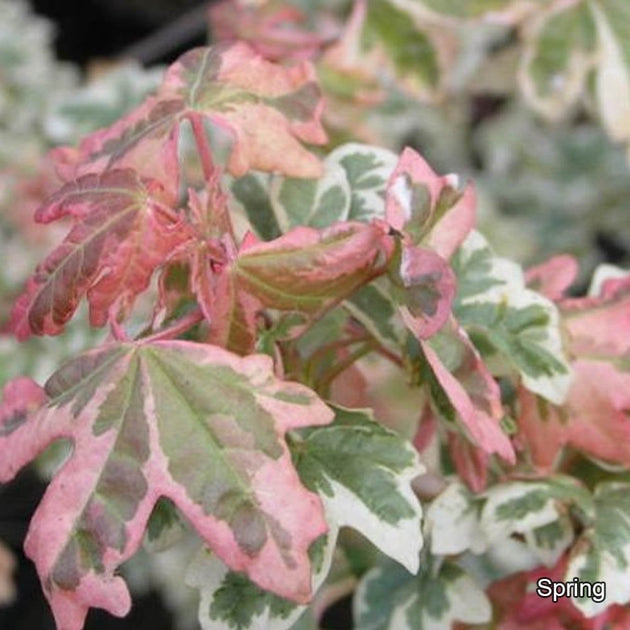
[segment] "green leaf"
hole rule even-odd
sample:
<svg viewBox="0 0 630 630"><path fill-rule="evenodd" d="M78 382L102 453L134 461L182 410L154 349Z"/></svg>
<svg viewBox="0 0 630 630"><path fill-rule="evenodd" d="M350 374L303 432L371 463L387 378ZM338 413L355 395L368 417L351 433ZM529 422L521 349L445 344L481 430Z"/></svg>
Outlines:
<svg viewBox="0 0 630 630"><path fill-rule="evenodd" d="M372 569L361 581L355 595L354 604L354 616L357 630L428 630L452 628L455 622L478 624L491 621L491 605L481 587L466 573L453 563L446 561L441 564L439 559L435 558L432 563L425 564L417 576L412 576L404 571L400 566L390 562Z"/></svg>
<svg viewBox="0 0 630 630"><path fill-rule="evenodd" d="M248 579L246 575L231 570L215 555L206 549L201 549L187 570L186 583L200 590L199 621L203 630L285 630L291 628L307 608L262 589ZM337 529L321 537L312 544L309 550L309 557L313 566L312 589L314 594L323 582L330 569L337 537Z"/></svg>
<svg viewBox="0 0 630 630"><path fill-rule="evenodd" d="M258 172L251 172L244 176L233 180L231 184L230 189L234 197L242 206L249 220L255 231L263 240L268 241L280 236L281 232L269 198L269 175Z"/></svg>
<svg viewBox="0 0 630 630"><path fill-rule="evenodd" d="M458 280L458 288L454 308L457 318L488 363L489 367L497 374L505 373L506 368L518 371L526 388L559 405L566 396L570 383L570 369L564 354L557 308L551 301L536 292L526 288L522 269L515 263L495 255L482 235L475 231L467 239L451 261Z"/></svg>
<svg viewBox="0 0 630 630"><path fill-rule="evenodd" d="M398 155L388 150L374 146L355 143L348 143L337 148L330 154L329 159L338 162L345 171L351 194L350 206L348 219L353 220L367 222L375 218L381 218L385 215L384 203L385 191L387 182L398 161Z"/></svg>
<svg viewBox="0 0 630 630"><path fill-rule="evenodd" d="M338 221L348 220L350 201L350 192L345 173L339 164L327 158L324 164L324 175L319 179L289 178L279 176L273 179L270 189L270 200L278 222L284 233L292 228L305 225L317 228L327 227Z"/></svg>
<svg viewBox="0 0 630 630"><path fill-rule="evenodd" d="M381 218L385 215L384 198L387 181L397 162L397 157L393 152L376 147L354 143L349 143L336 148L324 161L324 176L318 180L277 176L270 183L270 199L278 224L283 231L302 225L320 228L326 227L337 221L350 220L368 222L374 218Z"/></svg>
<svg viewBox="0 0 630 630"><path fill-rule="evenodd" d="M415 572L418 567L418 557L422 542L420 526L421 507L410 486L411 480L423 472L416 452L410 444L375 421L369 410L353 410L334 406L335 418L328 431L308 430L302 432L300 438L290 440L294 462L303 483L310 489L319 493L325 505L328 524L339 526L349 526L359 531L382 551L402 564L410 571Z"/></svg>
<svg viewBox="0 0 630 630"><path fill-rule="evenodd" d="M407 332L398 311L398 307L391 294L391 285L386 278L380 278L361 288L353 293L343 304L350 314L364 325L367 330L384 346L388 346L398 351L403 347Z"/></svg>
<svg viewBox="0 0 630 630"><path fill-rule="evenodd" d="M514 4L514 0L467 0L463 2L462 0L422 0L422 4L431 9L437 12L460 18L465 18L478 17L486 13L507 8L510 4Z"/></svg>

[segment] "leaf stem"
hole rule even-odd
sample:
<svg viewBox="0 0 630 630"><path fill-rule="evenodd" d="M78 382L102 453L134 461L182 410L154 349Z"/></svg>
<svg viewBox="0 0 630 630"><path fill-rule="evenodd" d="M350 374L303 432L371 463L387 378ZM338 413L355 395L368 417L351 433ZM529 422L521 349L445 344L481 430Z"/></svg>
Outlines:
<svg viewBox="0 0 630 630"><path fill-rule="evenodd" d="M371 340L366 342L325 373L315 389L320 393L326 394L329 387L336 377L338 376L358 360L372 351L376 349L376 344Z"/></svg>
<svg viewBox="0 0 630 630"><path fill-rule="evenodd" d="M198 116L191 115L188 118L191 124L193 131L204 175L207 182L211 182L217 177L216 169L209 146L203 123Z"/></svg>
<svg viewBox="0 0 630 630"><path fill-rule="evenodd" d="M196 308L196 309L185 315L172 324L152 335L140 339L144 342L151 342L168 339L173 339L189 329L204 319L203 313L200 308Z"/></svg>

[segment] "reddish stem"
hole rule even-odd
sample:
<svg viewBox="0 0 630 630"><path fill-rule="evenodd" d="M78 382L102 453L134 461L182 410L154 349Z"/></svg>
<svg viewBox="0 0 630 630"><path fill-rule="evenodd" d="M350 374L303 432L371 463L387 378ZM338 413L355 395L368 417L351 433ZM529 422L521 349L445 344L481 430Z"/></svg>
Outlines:
<svg viewBox="0 0 630 630"><path fill-rule="evenodd" d="M192 115L188 117L192 127L202 167L205 178L207 182L210 182L217 177L216 169L209 146L203 123L198 116Z"/></svg>
<svg viewBox="0 0 630 630"><path fill-rule="evenodd" d="M114 340L121 342L126 342L130 340L124 328L115 318L116 317L111 317L109 320L111 334Z"/></svg>
<svg viewBox="0 0 630 630"><path fill-rule="evenodd" d="M142 342L151 342L168 339L172 339L185 332L204 319L204 315L200 309L195 309L169 326L153 334L141 339Z"/></svg>

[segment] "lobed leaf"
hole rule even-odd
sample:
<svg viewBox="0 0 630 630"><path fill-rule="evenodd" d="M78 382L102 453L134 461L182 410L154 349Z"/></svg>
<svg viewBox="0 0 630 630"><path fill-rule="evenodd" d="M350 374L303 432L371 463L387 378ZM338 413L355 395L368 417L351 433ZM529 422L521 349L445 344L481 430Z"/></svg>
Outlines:
<svg viewBox="0 0 630 630"><path fill-rule="evenodd" d="M417 572L422 539L420 528L421 508L411 488L410 482L424 471L416 452L407 442L375 421L369 410L354 410L334 406L335 420L326 430L308 429L302 432L300 439L292 440L291 447L294 462L302 481L310 490L318 492L326 508L327 520L331 527L349 526L359 531L384 553L398 561L411 572Z"/></svg>
<svg viewBox="0 0 630 630"><path fill-rule="evenodd" d="M90 305L90 322L97 327L103 325L107 319L129 311L136 295L145 290L156 267L164 261L176 246L188 239L189 235L183 223L161 209L172 200L155 181L142 179L131 169L109 171L101 175L85 175L62 187L36 213L36 220L46 223L64 217L71 217L74 225L64 240L38 267L27 283L25 291L13 306L10 327L21 341L33 334L59 334L76 309L81 298L86 294Z"/></svg>
<svg viewBox="0 0 630 630"><path fill-rule="evenodd" d="M412 576L399 566L391 562L374 568L363 577L355 594L354 605L354 616L357 630L426 630L440 628L451 628L457 622L480 624L490 621L492 614L490 603L483 591L473 578L451 561L441 562L437 558L432 565L425 565L417 576Z"/></svg>
<svg viewBox="0 0 630 630"><path fill-rule="evenodd" d="M177 191L177 144L182 120L191 119L201 123L205 120L226 129L234 139L227 169L234 175L242 175L250 169L280 172L295 176L310 177L321 175L319 160L302 146L301 141L322 145L327 139L319 121L323 104L312 66L306 61L288 69L264 60L243 42L195 49L186 53L170 66L157 93L113 126L88 136L80 145L77 159L80 164L79 173L98 172L116 167L131 167L169 183L170 190Z"/></svg>
<svg viewBox="0 0 630 630"><path fill-rule="evenodd" d="M27 555L33 559L59 627L69 630L80 629L90 606L102 607L116 615L127 614L131 602L123 579L115 574L117 568L137 550L155 503L162 496L170 499L214 552L235 571L243 571L262 588L304 604L311 595L311 576L307 551L312 542L327 530L319 498L301 485L282 436L288 429L331 422L331 411L306 387L274 378L271 358L257 354L243 359L221 348L184 341L160 341L151 343L112 344L87 353L65 364L46 382L47 403L12 430L0 436L0 481L7 481L52 441L64 437L74 441L73 454L51 482L32 520L25 545ZM12 399L3 404L0 426L14 425Z"/></svg>
<svg viewBox="0 0 630 630"><path fill-rule="evenodd" d="M491 364L496 372L505 372L506 366L518 372L526 388L557 404L565 400L570 384L570 371L563 349L558 311L552 302L536 292L526 289L522 270L515 263L494 254L483 237L478 232L473 232L459 250L453 260L453 265L458 281L458 290L454 308L455 315L482 354Z"/></svg>
<svg viewBox="0 0 630 630"><path fill-rule="evenodd" d="M293 627L295 623L307 608L263 590L241 573L229 570L218 557L207 550L202 548L187 570L186 580L189 585L198 588L201 593L199 608L199 620L203 630L286 630ZM323 582L330 569L337 536L336 529L316 540L309 549L309 556L313 567L312 590L314 594Z"/></svg>

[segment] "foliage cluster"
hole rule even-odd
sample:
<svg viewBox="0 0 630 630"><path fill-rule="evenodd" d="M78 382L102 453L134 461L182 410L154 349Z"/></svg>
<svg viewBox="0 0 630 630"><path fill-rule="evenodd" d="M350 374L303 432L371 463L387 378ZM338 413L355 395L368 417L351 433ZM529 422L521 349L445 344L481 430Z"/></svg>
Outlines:
<svg viewBox="0 0 630 630"><path fill-rule="evenodd" d="M42 385L24 375L7 381L0 407L0 481L7 482L55 441L68 441L72 451L54 475L31 523L25 544L60 630L80 630L91 606L124 616L132 604L123 571L142 546L156 555L185 542L191 547L184 579L199 592L199 621L203 628L314 628L329 604L352 592L356 628L532 627L591 628L630 623L630 428L630 274L620 267L598 266L587 291L580 292L596 261L593 242L609 224L627 256L627 144L630 139L630 12L623 0L476 0L466 3L426 0L294 3L229 1L216 3L209 13L215 44L187 52L168 68L155 90L109 125L83 135L78 145L55 147L43 163L35 221L62 225L64 237L37 266L11 308L9 330L23 343L34 336L66 336L81 303L87 303L91 327L108 329L110 336L59 365ZM554 604L535 598L531 585L540 577L607 583L605 601L576 597ZM498 237L514 230L531 210L530 237L545 228L544 243L515 251L537 263L524 269ZM478 175L482 194L460 175L438 175L416 149L396 146L419 135L432 161ZM500 115L473 121L476 106L487 104L489 93L502 104ZM571 238L554 242L549 226L579 222ZM514 211L506 222L488 208L486 194ZM581 157L590 151L605 157L596 166ZM579 193L589 181L596 182L584 202Z"/></svg>

